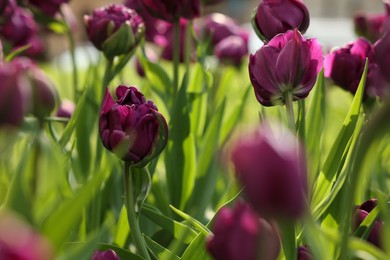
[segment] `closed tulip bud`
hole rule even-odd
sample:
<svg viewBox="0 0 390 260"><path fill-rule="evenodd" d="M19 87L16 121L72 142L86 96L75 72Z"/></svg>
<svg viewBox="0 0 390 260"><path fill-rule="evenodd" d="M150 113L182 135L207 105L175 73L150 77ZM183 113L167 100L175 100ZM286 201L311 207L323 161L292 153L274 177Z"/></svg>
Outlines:
<svg viewBox="0 0 390 260"><path fill-rule="evenodd" d="M377 200L375 199L371 199L367 201L358 206L356 210L355 211L353 218L353 228L356 229L363 221L367 216L377 205ZM375 221L367 239L367 241L368 241L378 247L381 248L382 245L381 240L381 234L382 230L384 227L382 220L378 219L379 220L375 220Z"/></svg>
<svg viewBox="0 0 390 260"><path fill-rule="evenodd" d="M250 55L249 69L250 79L252 83L257 100L264 106L270 106L278 104L285 104L285 97L286 93L291 93L293 100L299 100L307 97L314 85L318 74L322 68L323 60L322 48L316 39L305 39L297 29L275 37L267 44L262 46L254 55Z"/></svg>
<svg viewBox="0 0 390 260"><path fill-rule="evenodd" d="M280 243L278 233L274 226L263 219L259 218L255 212L251 209L249 205L239 200L232 209L225 207L221 208L217 214L213 223L213 235L207 239L207 251L217 260L234 260L238 259L253 260L257 259L270 260L276 259L280 250Z"/></svg>
<svg viewBox="0 0 390 260"><path fill-rule="evenodd" d="M37 8L42 12L48 16L53 16L60 11L60 8L62 4L67 3L70 1L68 0L28 0L29 3Z"/></svg>
<svg viewBox="0 0 390 260"><path fill-rule="evenodd" d="M200 12L200 0L140 0L146 9L148 9L150 13L156 17L164 20L170 22L176 21L182 18L190 20L195 18L199 16Z"/></svg>
<svg viewBox="0 0 390 260"><path fill-rule="evenodd" d="M110 249L106 251L102 251L96 250L92 256L91 260L120 260L120 257L116 254L117 253L113 250Z"/></svg>
<svg viewBox="0 0 390 260"><path fill-rule="evenodd" d="M134 51L140 42L144 34L144 24L141 17L133 10L121 5L115 5L113 4L106 7L95 9L90 16L85 16L84 19L88 36L93 45L104 53L106 57L111 58Z"/></svg>
<svg viewBox="0 0 390 260"><path fill-rule="evenodd" d="M157 108L152 101L146 101L144 95L134 87L119 86L116 90L117 101L114 101L107 89L100 109L99 126L99 133L104 146L123 160L131 162L137 167L143 167L151 160L160 154L165 147L167 142L167 124L164 117L158 112Z"/></svg>
<svg viewBox="0 0 390 260"><path fill-rule="evenodd" d="M271 40L275 36L280 33L284 33L293 29L298 29L303 34L308 28L310 20L308 10L302 0L261 0L259 5L255 11L254 15L252 18L252 24L255 31L260 38L262 40L266 42Z"/></svg>
<svg viewBox="0 0 390 260"><path fill-rule="evenodd" d="M303 150L295 136L282 126L277 125L281 132L277 135L268 125L263 125L258 131L241 139L234 147L232 153L232 161L235 167L237 178L240 184L244 187L243 191L248 201L260 216L268 217L273 217L296 218L303 214L306 208L307 192L307 175L306 162Z"/></svg>
<svg viewBox="0 0 390 260"><path fill-rule="evenodd" d="M59 107L57 112L56 115L58 117L71 118L75 109L75 105L72 101L68 100L63 100L61 103L60 107Z"/></svg>
<svg viewBox="0 0 390 260"><path fill-rule="evenodd" d="M247 42L244 41L241 37L237 36L229 36L218 43L215 47L215 54L219 60L223 63L227 64L231 64L236 66L240 66L243 60L248 54L248 49Z"/></svg>
<svg viewBox="0 0 390 260"><path fill-rule="evenodd" d="M348 91L355 94L362 76L366 60L367 57L368 61L368 69L365 87L365 97L375 97L377 96L382 97L386 91L383 87L383 78L380 72L380 68L377 63L375 57L374 49L368 40L360 38L340 48L335 49L330 53L326 55L324 62L324 76L332 79L335 84Z"/></svg>
<svg viewBox="0 0 390 260"><path fill-rule="evenodd" d="M386 33L378 42L377 41L374 47L376 57L376 61L380 69L381 75L386 79L389 84L390 82L390 33Z"/></svg>

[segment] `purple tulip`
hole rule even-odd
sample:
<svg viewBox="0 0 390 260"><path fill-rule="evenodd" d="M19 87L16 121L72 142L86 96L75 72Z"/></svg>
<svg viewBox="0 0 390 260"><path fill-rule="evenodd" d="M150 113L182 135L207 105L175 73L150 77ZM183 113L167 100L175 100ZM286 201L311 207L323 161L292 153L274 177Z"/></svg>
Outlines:
<svg viewBox="0 0 390 260"><path fill-rule="evenodd" d="M58 117L71 118L71 117L73 114L75 109L75 105L72 101L68 100L63 100L61 103L60 107L59 107L57 112L56 115Z"/></svg>
<svg viewBox="0 0 390 260"><path fill-rule="evenodd" d="M87 32L89 39L94 45L98 49L102 51L109 58L132 52L141 40L144 34L144 24L142 18L133 10L128 8L123 5L116 5L112 4L102 8L95 9L91 15L84 17Z"/></svg>
<svg viewBox="0 0 390 260"><path fill-rule="evenodd" d="M177 21L181 18L188 19L188 20L193 19L199 16L200 12L200 4L199 0L140 0L146 9L147 8L150 12L150 13L156 17L164 20L170 22Z"/></svg>
<svg viewBox="0 0 390 260"><path fill-rule="evenodd" d="M255 93L257 99L263 106L269 106L285 103L285 93L290 92L294 100L299 100L307 97L314 85L318 74L322 68L323 60L322 48L316 39L305 39L297 29L284 34L280 34L275 37L267 44L261 47L254 55L250 55L249 70L250 77Z"/></svg>
<svg viewBox="0 0 390 260"><path fill-rule="evenodd" d="M117 101L114 101L107 88L100 110L99 125L99 132L104 146L124 161L131 161L137 166L142 167L155 157L159 155L166 145L167 141L167 124L164 118L158 111L156 107L152 101L146 101L144 95L134 87L119 86L116 90Z"/></svg>
<svg viewBox="0 0 390 260"><path fill-rule="evenodd" d="M34 19L33 15L27 10L19 7L14 10L13 14L10 18L4 25L0 26L0 34L14 47L20 47L29 44L31 39L36 36L38 30L38 26Z"/></svg>
<svg viewBox="0 0 390 260"><path fill-rule="evenodd" d="M236 66L240 66L243 60L248 54L248 49L247 42L244 41L241 37L237 36L229 36L218 43L215 47L215 54L222 63L231 64Z"/></svg>
<svg viewBox="0 0 390 260"><path fill-rule="evenodd" d="M353 219L353 229L357 229L358 227L372 210L377 206L377 200L375 199L371 199L367 201L358 206L354 214ZM371 242L371 243L380 248L381 248L381 234L380 234L384 224L383 224L382 220L378 219L377 219L373 225L373 226L367 239L367 241Z"/></svg>
<svg viewBox="0 0 390 260"><path fill-rule="evenodd" d="M362 36L373 42L377 41L385 32L386 24L390 22L390 2L384 2L386 13L382 14L373 14L357 13L354 17L354 23L355 31L357 35Z"/></svg>
<svg viewBox="0 0 390 260"><path fill-rule="evenodd" d="M310 20L308 10L302 0L262 0L259 5L252 19L252 24L259 37L264 41L269 41L278 34L287 32L288 30L297 29L303 34L308 28Z"/></svg>
<svg viewBox="0 0 390 260"><path fill-rule="evenodd" d="M306 246L299 246L298 249L298 253L297 260L311 260L312 258L312 256L309 250Z"/></svg>
<svg viewBox="0 0 390 260"><path fill-rule="evenodd" d="M37 233L17 216L3 210L0 214L0 259L5 260L50 260L55 259L51 245L41 236Z"/></svg>
<svg viewBox="0 0 390 260"><path fill-rule="evenodd" d="M368 40L363 38L359 38L343 47L333 50L330 54L326 55L324 62L324 73L325 77L331 78L335 84L352 93L356 93L364 69L366 58L368 58L368 72L365 87L365 97L375 97L377 96L382 97L385 91L383 87L383 78L380 72L380 68L376 62L374 49Z"/></svg>
<svg viewBox="0 0 390 260"><path fill-rule="evenodd" d="M244 193L254 209L262 216L267 217L273 217L296 218L303 214L306 207L307 193L307 173L305 157L302 147L298 144L298 140L290 132L280 125L277 126L281 131L277 138L275 132L271 130L270 125L263 125L259 130L252 134L244 137L234 146L232 153L232 160L235 167L237 178L239 182L244 188Z"/></svg>
<svg viewBox="0 0 390 260"><path fill-rule="evenodd" d="M120 260L120 258L116 253L114 250L110 249L109 250L103 251L96 250L92 256L91 260Z"/></svg>
<svg viewBox="0 0 390 260"><path fill-rule="evenodd" d="M212 48L221 41L226 38L230 36L240 36L248 45L249 37L249 33L239 25L236 21L229 17L225 15L218 13L213 13L204 17L201 26L202 33L202 37L206 40L210 39L210 43Z"/></svg>
<svg viewBox="0 0 390 260"><path fill-rule="evenodd" d="M0 28L1 26L1 25L7 23L9 19L13 14L15 10L17 7L15 0L0 0Z"/></svg>
<svg viewBox="0 0 390 260"><path fill-rule="evenodd" d="M386 33L378 42L375 43L374 48L376 57L376 61L380 69L382 77L386 79L389 84L390 82L390 33Z"/></svg>
<svg viewBox="0 0 390 260"><path fill-rule="evenodd" d="M28 0L28 2L32 5L33 5L43 12L45 14L49 16L53 16L57 13L58 13L62 4L67 3L70 1L68 0Z"/></svg>
<svg viewBox="0 0 390 260"><path fill-rule="evenodd" d="M232 209L225 207L220 209L215 218L213 225L213 235L207 239L207 251L217 260L233 260L240 259L253 260L257 259L272 260L277 258L280 250L280 243L278 233L273 225L262 219L259 218L249 205L239 200Z"/></svg>

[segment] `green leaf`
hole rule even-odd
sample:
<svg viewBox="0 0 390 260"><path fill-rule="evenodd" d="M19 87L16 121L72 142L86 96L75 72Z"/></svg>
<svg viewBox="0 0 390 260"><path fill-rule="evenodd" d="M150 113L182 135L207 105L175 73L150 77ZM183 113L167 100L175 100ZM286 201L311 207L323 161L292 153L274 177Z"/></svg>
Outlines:
<svg viewBox="0 0 390 260"><path fill-rule="evenodd" d="M191 228L187 225L171 219L164 215L151 205L144 204L141 213L152 221L163 228L165 230L172 234L176 239L180 240L184 243L189 243L196 237L196 232Z"/></svg>
<svg viewBox="0 0 390 260"><path fill-rule="evenodd" d="M130 228L128 222L127 215L127 211L125 206L123 205L119 215L119 217L118 221L116 225L116 230L114 240L115 244L121 247L124 247L128 237L130 233Z"/></svg>
<svg viewBox="0 0 390 260"><path fill-rule="evenodd" d="M170 208L177 214L190 223L200 232L206 236L210 234L211 232L208 228L201 223L200 222L189 215L183 212L171 205L170 204Z"/></svg>
<svg viewBox="0 0 390 260"><path fill-rule="evenodd" d="M185 161L183 175L182 192L180 208L184 209L186 205L192 194L196 178L197 166L195 137L191 134L183 141L183 148Z"/></svg>
<svg viewBox="0 0 390 260"><path fill-rule="evenodd" d="M206 237L203 233L199 233L198 235L191 243L187 248L183 254L181 258L183 260L200 260L198 259L206 260L210 260L212 259L209 255L206 250Z"/></svg>
<svg viewBox="0 0 390 260"><path fill-rule="evenodd" d="M144 236L145 241L148 248L158 260L165 260L175 259L179 260L180 258L172 252L162 246L144 234L143 236Z"/></svg>
<svg viewBox="0 0 390 260"><path fill-rule="evenodd" d="M364 219L360 225L358 227L353 233L354 236L359 237L363 239L367 239L377 219L379 212L379 207L375 207Z"/></svg>
<svg viewBox="0 0 390 260"><path fill-rule="evenodd" d="M134 193L133 197L135 198L134 204L135 206L135 212L138 213L141 211L142 205L144 201L149 193L151 188L151 178L149 173L147 167L141 168L135 168L131 167L130 176L133 180L132 181L133 187L130 187L130 192Z"/></svg>

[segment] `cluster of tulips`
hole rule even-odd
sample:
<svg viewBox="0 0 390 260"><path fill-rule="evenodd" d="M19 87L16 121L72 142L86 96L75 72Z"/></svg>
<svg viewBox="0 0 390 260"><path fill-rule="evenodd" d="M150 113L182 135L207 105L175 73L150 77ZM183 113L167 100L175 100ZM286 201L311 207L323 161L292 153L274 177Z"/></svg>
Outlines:
<svg viewBox="0 0 390 260"><path fill-rule="evenodd" d="M308 230L321 230L318 226L340 221L341 235L325 234L338 242L339 248L332 248L330 254L339 259L354 258L349 241L354 236L365 253L384 259L390 249L385 240L385 221L378 212L386 205L388 194L375 199L368 193L358 199L354 198L359 182L358 172L364 157L364 151L379 134L375 132L383 117L388 119L390 80L390 4L385 2L386 13L376 15L357 14L355 18L355 28L359 38L325 54L317 39L304 36L310 22L309 11L302 0L261 0L252 16L252 28L263 43L256 52L249 55L250 32L233 19L221 13L201 15L202 5L219 4L224 1L176 0L127 0L122 4L112 4L96 9L84 17L86 33L90 41L103 55L105 70L98 91L82 93L74 70L74 102L65 101L55 110L58 97L56 88L45 72L31 58L38 49L35 45L37 34L36 18L41 16L57 19L66 0L35 1L0 1L0 37L3 43L0 53L0 126L6 131L19 131L31 115L38 122L39 130L31 147L37 158L43 146L40 139L48 121L57 120L65 124L64 137L56 140L55 130L49 126L53 139L58 142L69 160L77 160L82 147L76 152L67 146L67 133L74 130L76 114L81 114L91 95L99 97L100 107L95 112L98 124L85 126L97 129L99 139L96 145L95 170L109 159L123 166L123 202L129 228L127 246L94 247L87 256L93 260L116 260L131 256L146 259L168 258L233 260L238 259L322 259L324 250ZM199 113L210 113L198 125L190 124L198 92L187 91L192 77L199 77L196 87L204 91L210 73L205 69L213 58L219 63L215 70L229 65L237 70L244 68L251 84L250 90L262 107L286 107L282 122L271 121L262 114L260 127L230 143L225 140L221 141L228 151L228 165L232 166L238 189L236 196L229 202L218 208L208 224L202 223L183 211L196 212L197 206L191 208L191 194L175 190L177 183L183 183L184 171L192 172L185 163L188 157L202 157L203 151L219 145L219 138L196 128L203 125L212 127L213 108L202 107ZM175 211L186 220L186 225L175 220L162 220L187 229L189 233L200 230L187 249L179 247L176 253L170 251L144 234L139 220L157 172L164 162L165 170L166 192ZM51 240L43 237L8 208L15 196L11 194L0 212L0 260L31 260L54 259L62 245L51 248ZM321 111L305 111L305 100L311 92L315 92L310 109L325 106L325 85L328 81L354 94L349 114L327 158L319 153L322 123ZM141 92L141 88L120 84L111 95L111 85L128 69L127 64L133 58L134 69L144 81L163 86L156 90L159 98L155 101L146 99L152 91ZM214 143L201 145L191 153L184 149L197 139L197 135ZM40 190L33 178L29 191L33 198ZM159 62L172 64L172 73L167 73L158 66ZM313 129L306 129L305 115L313 115ZM216 170L211 166L195 165L191 167L207 168L205 172ZM34 178L38 176L38 164L33 164ZM118 161L104 153L104 148L115 155ZM196 74L194 64L201 65L200 75ZM340 215L339 205L348 205ZM156 210L148 215L161 213Z"/></svg>

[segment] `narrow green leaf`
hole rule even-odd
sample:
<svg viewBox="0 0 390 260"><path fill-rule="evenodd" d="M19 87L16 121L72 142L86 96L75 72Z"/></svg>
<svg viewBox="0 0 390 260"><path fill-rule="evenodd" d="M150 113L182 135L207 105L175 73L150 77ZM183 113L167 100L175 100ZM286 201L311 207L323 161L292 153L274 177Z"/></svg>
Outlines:
<svg viewBox="0 0 390 260"><path fill-rule="evenodd" d="M144 236L145 241L148 248L154 255L158 260L169 260L174 259L179 260L180 258L172 252L162 246L156 242L146 235L144 233L143 237Z"/></svg>
<svg viewBox="0 0 390 260"><path fill-rule="evenodd" d="M209 255L206 250L206 238L205 234L201 233L198 234L198 235L191 243L187 248L183 254L181 258L183 260L200 260L198 259L206 260L210 260L212 259Z"/></svg>
<svg viewBox="0 0 390 260"><path fill-rule="evenodd" d="M115 244L119 246L120 247L124 247L128 237L130 233L130 228L128 222L127 215L127 211L125 206L123 205L120 213L118 221L116 225L116 230L114 240Z"/></svg>
<svg viewBox="0 0 390 260"><path fill-rule="evenodd" d="M210 234L211 232L207 227L189 215L183 212L171 205L170 204L171 209L177 214L181 217L186 220L190 223L200 232L206 236Z"/></svg>
<svg viewBox="0 0 390 260"><path fill-rule="evenodd" d="M195 182L196 176L197 167L196 152L196 148L195 139L192 133L184 140L183 145L184 155L185 161L183 175L182 192L180 208L183 209L186 205L192 194Z"/></svg>

